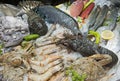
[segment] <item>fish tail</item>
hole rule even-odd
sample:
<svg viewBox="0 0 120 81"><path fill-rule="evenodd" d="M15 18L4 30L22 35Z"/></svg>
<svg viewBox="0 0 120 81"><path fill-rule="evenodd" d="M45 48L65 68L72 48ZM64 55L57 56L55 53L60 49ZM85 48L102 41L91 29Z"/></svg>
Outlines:
<svg viewBox="0 0 120 81"><path fill-rule="evenodd" d="M36 7L42 5L40 6L45 5L40 1L21 1L19 4L19 6L23 8L26 12L28 12Z"/></svg>
<svg viewBox="0 0 120 81"><path fill-rule="evenodd" d="M32 10L38 6L42 6L44 4L40 1L31 1L33 0L29 1L31 0L26 1L26 0L24 2L24 0L19 3L20 8L21 6L24 11L29 17L29 19L30 21L34 19L35 18L40 17L36 14L38 13L36 13Z"/></svg>

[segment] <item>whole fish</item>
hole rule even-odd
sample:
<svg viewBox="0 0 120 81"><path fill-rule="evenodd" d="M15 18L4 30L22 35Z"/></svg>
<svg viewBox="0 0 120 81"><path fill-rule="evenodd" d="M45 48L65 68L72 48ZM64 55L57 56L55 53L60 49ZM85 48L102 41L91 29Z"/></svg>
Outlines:
<svg viewBox="0 0 120 81"><path fill-rule="evenodd" d="M88 35L89 27L92 27L94 24L96 20L96 18L98 15L100 11L100 7L98 6L94 8L90 14L85 22L87 23L83 24L82 28L79 30L81 31L83 36L87 37Z"/></svg>
<svg viewBox="0 0 120 81"><path fill-rule="evenodd" d="M103 23L105 19L109 9L107 5L105 5L101 8L101 12L99 14L93 27L90 28L90 30L97 30Z"/></svg>
<svg viewBox="0 0 120 81"><path fill-rule="evenodd" d="M40 17L41 17L46 21L50 23L57 24L57 23L69 29L74 33L72 34L77 34L75 35L80 34L82 33L79 31L78 23L70 16L62 11L61 10L49 5L45 5L43 6L39 6L34 9L35 12L36 10L37 15L38 13Z"/></svg>
<svg viewBox="0 0 120 81"><path fill-rule="evenodd" d="M78 52L84 56L87 57L85 56L90 56L94 54L109 54L112 58L112 62L106 66L108 66L111 67L115 65L118 61L118 59L117 55L113 52L103 47L97 45L93 42L89 40L86 38L79 36L81 35L76 36L74 35L75 36L67 35L66 35L64 39L59 40L56 44L59 45L60 44L61 46L61 44L65 46L69 49L73 49L71 50Z"/></svg>
<svg viewBox="0 0 120 81"><path fill-rule="evenodd" d="M89 27L92 27L94 24L99 13L101 9L100 10L100 6L98 6L94 8L94 11L93 9L89 16L88 21L89 19Z"/></svg>
<svg viewBox="0 0 120 81"><path fill-rule="evenodd" d="M109 12L109 13L106 18L103 24L104 25L100 27L96 30L100 33L104 30L109 30L113 31L115 29L118 15L118 8L116 6L112 6L112 4Z"/></svg>
<svg viewBox="0 0 120 81"><path fill-rule="evenodd" d="M38 6L39 5L44 5L42 2L38 1L22 1L24 2L20 2L19 4L23 9L28 16L28 20L30 32L32 33L41 35L41 36L46 34L48 30L48 28L44 20L36 13L32 10L34 8Z"/></svg>

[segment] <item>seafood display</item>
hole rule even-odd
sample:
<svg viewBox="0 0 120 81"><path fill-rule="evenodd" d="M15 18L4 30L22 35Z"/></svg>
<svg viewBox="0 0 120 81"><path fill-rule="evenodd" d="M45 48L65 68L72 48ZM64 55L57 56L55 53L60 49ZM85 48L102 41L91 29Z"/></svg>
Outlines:
<svg viewBox="0 0 120 81"><path fill-rule="evenodd" d="M20 2L19 7L18 9L17 7L7 4L1 4L0 6L2 11L3 10L5 11L1 12L1 19L0 17L1 23L1 30L0 34L1 38L0 38L2 42L4 45L4 47L9 47L14 46L20 44L20 43L23 39L23 37L31 33L34 34L39 34L41 36L46 34L48 30L48 28L46 24L46 22L50 22L48 21L44 21L44 20L41 15L40 17L39 14L35 13L32 9L38 6L38 5L43 8L44 8L43 6L44 4L42 2L38 1L32 1L32 3L31 5L31 1L27 1L23 2ZM58 10L59 9L54 9L53 12L55 11L55 13L54 14L59 11L59 13L60 13L66 17L68 21L66 22L71 22L70 25L66 23L63 22L65 21L55 21L59 18L56 17L60 14L56 15L55 19L53 23L59 23L64 25L68 27L71 29L74 29L74 33L76 29L78 32L78 25L76 21L74 19L63 12ZM47 15L51 14L50 13L47 13L49 14L45 14ZM52 17L54 16L50 15L50 17ZM44 15L44 13L41 14ZM53 18L51 18L49 19L53 19ZM73 26L71 27L68 26ZM51 15L52 14L53 14L52 12ZM18 23L19 21L19 25ZM12 22L13 21L15 22Z"/></svg>
<svg viewBox="0 0 120 81"><path fill-rule="evenodd" d="M0 59L1 66L2 65L4 66L4 70L2 72L3 76L3 80L6 79L10 81L23 81L23 75L27 73L28 77L29 80L38 81L47 81L51 78L51 80L53 80L59 78L61 78L57 75L59 74L60 75L62 80L64 76L65 75L62 70L64 67L64 61L66 64L66 61L69 60L69 62L67 62L68 63L72 60L73 60L77 59L73 57L77 56L71 57L68 53L67 55L67 50L63 49L63 50L59 47L58 47L54 44L48 45L44 44L44 46L35 48L33 43L32 45L32 42L29 42L24 48L20 46L15 47L14 50L8 53L2 55ZM65 55L63 59L63 56L66 52L67 56L66 57ZM55 74L57 77L56 78L52 78ZM66 59L68 56L72 58ZM46 39L46 38L42 40L40 41L42 41ZM16 75L16 78L13 77ZM16 72L20 72L19 74ZM54 39L54 38L55 37L51 38ZM50 41L52 40L47 40ZM12 72L13 74L10 73ZM45 50L47 51L44 51Z"/></svg>
<svg viewBox="0 0 120 81"><path fill-rule="evenodd" d="M95 2L96 4L94 8L86 20L78 20L81 22L78 22L80 27L81 33L82 31L82 36L72 36L74 37L69 36L61 40L60 40L58 44L63 43L61 44L69 48L70 49L74 49L72 50L77 51L84 55L84 54L89 56L90 51L92 51L94 52L90 54L102 53L100 51L100 50L98 51L97 49L101 49L101 50L104 54L105 50L106 50L107 55L108 53L107 54L108 50L110 55L110 50L114 57L115 54L116 62L120 60L118 59L119 53L118 55L119 51L119 42L118 44L119 38L119 28L118 26L120 25L118 20L119 19L118 10L119 12L119 7L115 5L113 5L113 2L111 6L110 3L111 2L104 0L106 1L104 1L100 3L96 0ZM88 43L89 40L89 45L91 41L86 38L89 38L90 33L91 32L92 32L92 37L93 35L96 36L92 39L91 39L92 41L96 40L95 42L97 41L99 41L99 43L97 42L97 45L96 45L92 42L91 45L93 45L89 47ZM62 8L64 9L60 9L64 11L69 14L70 14L65 8L61 7ZM102 11L103 6L104 8L106 5L106 12L103 10L103 13L100 12ZM104 34L104 38L102 38L103 36L102 32L106 33ZM97 22L99 23L97 24L96 24L96 28L92 28L94 27ZM113 79L109 81L114 81L115 81L115 77L114 80ZM100 16L99 18L100 14L100 13L102 14L101 18ZM84 50L83 52L85 53L82 53L82 51L83 49ZM104 12L106 14L103 16ZM69 6L67 9L69 10ZM99 25L100 23L101 21L101 25ZM107 35L107 31L109 31L108 33ZM59 8L61 6L60 4ZM94 29L96 31L93 31ZM115 75L118 76L118 75L119 74ZM85 47L86 44L86 49ZM115 67L114 70L115 72ZM79 17L78 19L80 19ZM91 29L92 31L90 31ZM84 40L84 44L83 42ZM87 42L85 42L86 40ZM89 53L88 51L89 49ZM104 51L102 51L103 49ZM106 81L105 79L104 81ZM81 42L83 43L80 43ZM78 48L79 47L81 48Z"/></svg>
<svg viewBox="0 0 120 81"><path fill-rule="evenodd" d="M70 67L71 65L72 64L77 67L73 67L73 69L76 68L78 68L79 71L84 72L80 70L79 69L80 68L85 68L84 73L85 71L88 77L84 78L87 80L88 79L94 80L98 79L99 76L103 77L104 76L102 75L107 73L103 71L106 70L101 66L105 66L111 63L113 60L112 56L108 54L99 54L88 57L81 57L79 53L73 52L72 49L69 53L69 51L66 47L62 46L58 46L53 42L57 42L55 41L62 39L63 35L62 36L61 38L56 37L60 32L60 30L58 34L54 34L54 32L58 29L62 27L58 25L54 25L50 28L53 29L51 30L44 36L36 40L36 44L35 45L33 41L26 43L28 44L24 47L20 46L15 47L13 51L7 53L2 55L0 58L0 62L1 66L4 66L2 71L1 72L2 76L3 74L3 80L16 81L23 81L24 77L28 78L27 79L27 80L38 81L70 81L72 80L69 75L68 77L66 74L66 68ZM83 66L88 66L89 68L91 64L92 63L97 65L93 67L97 67L94 71L90 69L89 71ZM93 77L89 78L89 77L92 71L96 76L97 77ZM96 75L97 71L101 71L101 73L97 74ZM84 63L85 64L81 66L81 65L84 62L88 62L88 63ZM53 30L54 31L53 33L49 33ZM62 33L64 34L64 32L61 31L61 35ZM69 30L65 28L64 30L68 31L66 30ZM79 63L78 61L79 59L81 63ZM16 75L16 78L13 77ZM97 60L98 58L99 60L98 62ZM90 65L89 62L91 62ZM19 72L21 73L16 73ZM53 28L54 26L54 30ZM93 60L94 58L95 60ZM108 65L107 67L109 67ZM12 75L11 73L12 71ZM28 76L25 76L26 75Z"/></svg>
<svg viewBox="0 0 120 81"><path fill-rule="evenodd" d="M36 1L34 0L30 1L22 1L17 4L16 2L15 6L8 4L4 4L0 4L0 81L115 81L120 80L119 76L120 76L119 72L120 64L120 36L119 38L120 32L120 10L118 5L111 0L105 0L101 2L97 0L60 0L62 1L44 0Z"/></svg>

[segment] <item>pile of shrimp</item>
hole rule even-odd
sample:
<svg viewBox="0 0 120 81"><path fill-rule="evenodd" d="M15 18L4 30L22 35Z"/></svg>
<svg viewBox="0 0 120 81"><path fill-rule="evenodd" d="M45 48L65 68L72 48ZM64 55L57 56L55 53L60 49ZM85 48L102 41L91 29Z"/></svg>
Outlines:
<svg viewBox="0 0 120 81"><path fill-rule="evenodd" d="M81 57L79 53L73 52L74 51L68 52L68 51L65 47L61 47L57 46L54 42L58 40L54 35L58 35L59 38L64 38L63 33L67 31L69 31L63 28L64 32L62 33L62 31L58 32L57 32L57 30L60 26L56 25L52 25L49 32L44 36L39 38L35 41L31 41L24 47L20 46L22 45L17 46L10 52L4 54L0 56L0 64L2 67L2 71L0 72L2 76L1 80L18 81L22 81L25 79L26 79L25 81L62 81L66 81L67 77L65 75L64 68L68 66L74 61L78 58ZM52 33L53 32L52 35L51 36L51 31ZM56 32L58 33L56 34L55 34L55 32ZM52 31L55 30L56 30L54 32ZM56 28L57 26L58 28ZM17 77L14 77L15 76Z"/></svg>

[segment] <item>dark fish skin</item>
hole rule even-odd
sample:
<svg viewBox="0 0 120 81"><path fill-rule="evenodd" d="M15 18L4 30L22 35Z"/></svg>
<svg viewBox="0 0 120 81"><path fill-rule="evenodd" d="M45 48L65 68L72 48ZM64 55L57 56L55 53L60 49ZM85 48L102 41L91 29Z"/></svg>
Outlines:
<svg viewBox="0 0 120 81"><path fill-rule="evenodd" d="M99 54L97 53L102 54L109 54L112 58L113 59L112 62L106 65L107 67L111 67L115 65L118 61L118 58L116 54L109 50L105 48L101 47L97 45L93 42L89 40L86 38L84 38L80 36L72 36L68 35L70 36L66 36L66 38L62 39L56 43L57 45L61 44L74 51L78 52L84 56L85 57L90 56L94 54Z"/></svg>
<svg viewBox="0 0 120 81"><path fill-rule="evenodd" d="M105 5L101 8L101 12L99 14L93 27L90 28L90 30L97 30L103 23L105 19L109 9L107 5Z"/></svg>
<svg viewBox="0 0 120 81"><path fill-rule="evenodd" d="M34 12L32 15L32 12L30 12L28 21L29 25L30 33L39 34L41 36L45 35L47 33L48 29L48 28L45 22L42 18L37 15L36 16Z"/></svg>
<svg viewBox="0 0 120 81"><path fill-rule="evenodd" d="M30 33L39 34L41 36L45 35L47 33L48 29L48 28L44 20L36 13L32 10L34 8L38 6L39 5L40 6L45 5L41 2L39 1L22 1L24 2L20 2L19 5L20 6L25 10L25 12L28 16L28 21L29 25Z"/></svg>
<svg viewBox="0 0 120 81"><path fill-rule="evenodd" d="M114 30L116 26L117 19L118 15L118 7L112 6L110 10L110 14L111 12L110 17L110 21L111 21L109 25L109 29L112 30Z"/></svg>
<svg viewBox="0 0 120 81"><path fill-rule="evenodd" d="M76 35L81 34L79 30L78 24L73 18L62 11L52 6L48 5L43 5L45 6L40 6L34 9L34 11L37 11L35 12L41 16L39 17L41 17L46 21L50 23L57 24L57 23L63 26L64 26L69 29Z"/></svg>
<svg viewBox="0 0 120 81"><path fill-rule="evenodd" d="M104 27L104 29L113 31L116 27L117 20L118 16L118 9L119 11L118 7L117 7L113 5L111 5L110 8L110 10L108 14L107 15L106 19L104 21L103 26L100 27L96 30L98 31Z"/></svg>
<svg viewBox="0 0 120 81"><path fill-rule="evenodd" d="M120 0L110 0L115 6L120 7Z"/></svg>
<svg viewBox="0 0 120 81"><path fill-rule="evenodd" d="M88 21L89 19L89 27L92 27L94 24L98 15L100 11L100 6L98 6L94 8L94 11L93 9L89 16Z"/></svg>

